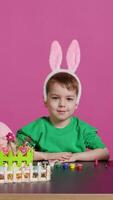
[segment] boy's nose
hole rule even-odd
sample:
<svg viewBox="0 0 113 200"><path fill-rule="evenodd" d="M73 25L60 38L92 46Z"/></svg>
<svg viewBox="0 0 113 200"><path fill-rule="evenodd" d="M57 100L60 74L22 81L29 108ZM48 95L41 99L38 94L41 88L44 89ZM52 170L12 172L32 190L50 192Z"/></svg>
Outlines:
<svg viewBox="0 0 113 200"><path fill-rule="evenodd" d="M59 106L61 107L65 107L66 105L66 103L64 99L61 99L59 102Z"/></svg>

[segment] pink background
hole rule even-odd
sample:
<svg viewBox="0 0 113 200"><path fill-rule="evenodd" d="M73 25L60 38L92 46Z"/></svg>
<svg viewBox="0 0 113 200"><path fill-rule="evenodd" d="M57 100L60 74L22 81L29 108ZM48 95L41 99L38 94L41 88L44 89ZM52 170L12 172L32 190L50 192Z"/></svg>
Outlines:
<svg viewBox="0 0 113 200"><path fill-rule="evenodd" d="M21 0L17 1L13 0L1 0L0 3L0 120L8 125L14 132L22 126L39 117L47 114L47 111L43 103L43 96L42 94L43 82L46 76L50 71L48 60L50 44L55 39L59 40L62 46L64 54L62 66L66 66L65 55L69 44L74 37L79 40L81 51L81 62L77 73L83 85L83 92L80 104L76 114L83 120L91 124L99 129L99 134L110 150L111 154L111 159L113 159L113 144L112 140L113 130L113 108L112 104L113 100L113 94L112 90L113 86L113 34L113 0L52 0Z"/></svg>

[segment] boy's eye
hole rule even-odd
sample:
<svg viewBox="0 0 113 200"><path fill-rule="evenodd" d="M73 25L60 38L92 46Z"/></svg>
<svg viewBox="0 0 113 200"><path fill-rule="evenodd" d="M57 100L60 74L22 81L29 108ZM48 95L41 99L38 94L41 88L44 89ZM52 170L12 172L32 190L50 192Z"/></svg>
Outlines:
<svg viewBox="0 0 113 200"><path fill-rule="evenodd" d="M52 96L54 97L50 97L55 100L56 100L60 98L56 96Z"/></svg>
<svg viewBox="0 0 113 200"><path fill-rule="evenodd" d="M68 97L67 100L69 101L73 101L75 99Z"/></svg>

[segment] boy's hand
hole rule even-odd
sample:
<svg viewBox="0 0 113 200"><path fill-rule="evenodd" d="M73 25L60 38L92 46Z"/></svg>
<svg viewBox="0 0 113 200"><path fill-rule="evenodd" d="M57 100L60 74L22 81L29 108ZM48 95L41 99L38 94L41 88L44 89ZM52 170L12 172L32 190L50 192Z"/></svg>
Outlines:
<svg viewBox="0 0 113 200"><path fill-rule="evenodd" d="M77 161L79 157L79 153L72 153L71 157L67 160L64 160L64 162L72 162Z"/></svg>
<svg viewBox="0 0 113 200"><path fill-rule="evenodd" d="M42 152L40 152L34 151L34 155L33 160L47 160L46 155L46 153Z"/></svg>
<svg viewBox="0 0 113 200"><path fill-rule="evenodd" d="M75 153L74 152L68 161L69 162L73 162L77 160L77 157Z"/></svg>
<svg viewBox="0 0 113 200"><path fill-rule="evenodd" d="M45 153L46 155L46 159L49 160L56 160L63 161L68 160L72 157L72 153L68 152L61 152L59 153Z"/></svg>

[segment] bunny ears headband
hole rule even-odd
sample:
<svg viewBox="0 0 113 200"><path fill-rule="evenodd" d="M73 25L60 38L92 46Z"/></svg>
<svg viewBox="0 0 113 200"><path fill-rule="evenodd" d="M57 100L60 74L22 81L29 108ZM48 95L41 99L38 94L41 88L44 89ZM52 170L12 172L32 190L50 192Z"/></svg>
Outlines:
<svg viewBox="0 0 113 200"><path fill-rule="evenodd" d="M46 78L44 84L44 101L46 101L47 100L46 87L48 80L54 75L58 73L64 72L72 75L78 82L78 89L79 89L76 103L78 106L81 95L81 84L79 79L76 74L73 73L77 70L77 69L79 65L80 61L80 49L79 44L77 40L73 40L70 45L67 51L66 59L67 63L68 69L61 69L62 55L62 50L60 45L58 41L53 41L51 45L49 61L50 66L52 70L52 71Z"/></svg>

